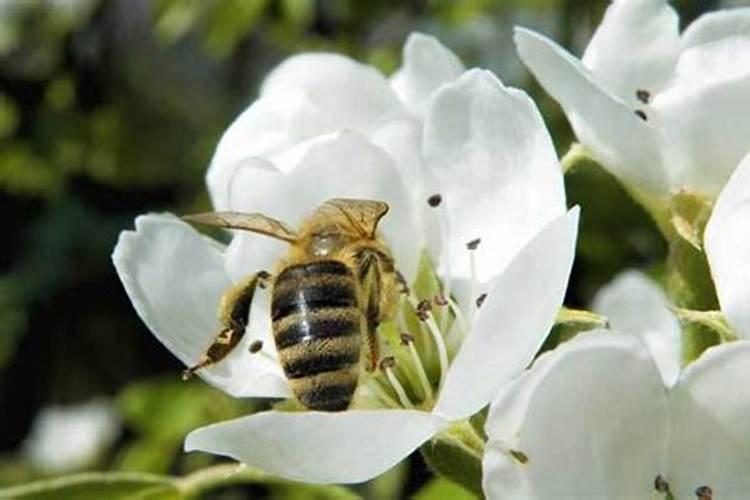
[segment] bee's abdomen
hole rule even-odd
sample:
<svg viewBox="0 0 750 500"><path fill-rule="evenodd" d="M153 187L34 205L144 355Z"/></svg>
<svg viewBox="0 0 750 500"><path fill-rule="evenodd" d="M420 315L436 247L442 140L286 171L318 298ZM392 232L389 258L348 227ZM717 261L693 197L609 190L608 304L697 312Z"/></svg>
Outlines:
<svg viewBox="0 0 750 500"><path fill-rule="evenodd" d="M358 304L356 284L351 270L341 262L330 260L290 266L278 275L274 284L272 304L273 332L281 363L291 387L298 399L307 407L314 410L331 411L342 411L348 407L357 384L363 317Z"/></svg>

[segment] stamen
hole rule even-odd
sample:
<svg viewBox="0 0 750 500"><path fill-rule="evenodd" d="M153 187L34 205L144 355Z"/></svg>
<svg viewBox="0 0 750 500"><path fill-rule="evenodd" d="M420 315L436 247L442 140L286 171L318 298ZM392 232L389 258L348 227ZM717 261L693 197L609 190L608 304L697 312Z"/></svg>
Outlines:
<svg viewBox="0 0 750 500"><path fill-rule="evenodd" d="M388 407L392 409L400 409L401 405L388 394L386 392L374 378L371 378L368 383L368 386L384 404Z"/></svg>
<svg viewBox="0 0 750 500"><path fill-rule="evenodd" d="M529 459L527 455L521 451L512 449L511 448L508 452L517 462L523 465L527 464L529 461Z"/></svg>
<svg viewBox="0 0 750 500"><path fill-rule="evenodd" d="M442 201L442 196L438 193L431 195L427 200L427 202L429 206L434 208L439 206Z"/></svg>
<svg viewBox="0 0 750 500"><path fill-rule="evenodd" d="M439 387L443 387L448 367L448 358L447 349L440 330L435 320L434 316L430 310L423 311L424 319L420 316L424 325L425 323L435 342L437 348L440 367L440 382ZM420 304L413 295L409 295L408 299L416 314L420 315Z"/></svg>
<svg viewBox="0 0 750 500"><path fill-rule="evenodd" d="M695 494L698 500L712 500L713 496L713 491L709 486L706 485L698 487L695 491Z"/></svg>
<svg viewBox="0 0 750 500"><path fill-rule="evenodd" d="M644 104L648 104L650 99L650 92L646 90L640 89L639 88L636 92L636 98Z"/></svg>
<svg viewBox="0 0 750 500"><path fill-rule="evenodd" d="M488 294L486 293L482 293L476 300L476 307L480 309L486 299Z"/></svg>
<svg viewBox="0 0 750 500"><path fill-rule="evenodd" d="M669 484L663 476L657 475L654 481L654 488L657 492L666 494L670 492Z"/></svg>
<svg viewBox="0 0 750 500"><path fill-rule="evenodd" d="M475 296L476 298L478 281L477 279L476 264L475 252L482 239L477 238L467 243L467 247L470 255L470 273L471 277L470 292L471 301ZM474 316L474 308L469 308L469 326L473 326Z"/></svg>
<svg viewBox="0 0 750 500"><path fill-rule="evenodd" d="M456 302L452 298L448 297L447 300L449 305L457 320L461 327L462 335L466 336L469 332L469 324L466 318L461 310L458 306Z"/></svg>
<svg viewBox="0 0 750 500"><path fill-rule="evenodd" d="M432 388L427 377L426 372L419 355L414 344L413 337L410 335L405 333L400 335L402 344L408 347L413 363L414 363L419 380L424 396L425 401L431 403L434 397Z"/></svg>
<svg viewBox="0 0 750 500"><path fill-rule="evenodd" d="M263 347L263 341L258 339L255 339L257 340L252 341L249 346L249 352L252 354L258 353Z"/></svg>
<svg viewBox="0 0 750 500"><path fill-rule="evenodd" d="M643 110L637 109L636 111L635 109L635 114L640 118L645 121L647 121L647 116L645 112Z"/></svg>
<svg viewBox="0 0 750 500"><path fill-rule="evenodd" d="M393 367L395 366L395 359L392 357L386 357L381 360L380 367L385 373L391 385L395 391L400 401L402 406L408 409L413 409L414 405L409 398L400 382L393 371Z"/></svg>

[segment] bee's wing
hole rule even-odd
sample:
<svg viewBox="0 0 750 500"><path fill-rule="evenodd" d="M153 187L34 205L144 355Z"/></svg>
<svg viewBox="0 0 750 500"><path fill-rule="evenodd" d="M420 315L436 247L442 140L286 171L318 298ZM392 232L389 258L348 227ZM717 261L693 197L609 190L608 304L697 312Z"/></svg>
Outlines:
<svg viewBox="0 0 750 500"><path fill-rule="evenodd" d="M389 210L389 205L385 202L370 200L335 198L325 202L320 208L325 211L329 210L337 212L344 215L352 225L356 227L361 234L366 237L373 238L380 220Z"/></svg>
<svg viewBox="0 0 750 500"><path fill-rule="evenodd" d="M224 212L207 212L183 216L182 219L190 222L220 227L230 229L244 230L262 234L292 243L296 241L298 237L296 232L289 226L282 222L258 213Z"/></svg>

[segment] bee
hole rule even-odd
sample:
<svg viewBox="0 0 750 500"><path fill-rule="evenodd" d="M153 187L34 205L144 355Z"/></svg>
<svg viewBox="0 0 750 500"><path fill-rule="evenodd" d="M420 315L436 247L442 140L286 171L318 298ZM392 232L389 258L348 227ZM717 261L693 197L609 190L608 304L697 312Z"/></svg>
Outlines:
<svg viewBox="0 0 750 500"><path fill-rule="evenodd" d="M184 216L183 220L225 228L252 231L284 241L290 245L288 253L277 265L273 275L261 270L227 290L219 304L220 332L196 365L185 370L182 378L188 378L198 370L219 362L234 349L245 333L253 297L258 287L272 287L271 313L273 337L282 367L295 397L309 410L342 411L349 407L359 378L361 346L367 342L370 359L369 370L374 370L378 365L379 346L376 330L381 322L392 317L397 307L401 279L389 249L377 233L378 223L390 208L386 203L378 201L336 198L324 202L295 230L285 223L258 213L213 212ZM257 343L253 343L251 353L259 350Z"/></svg>

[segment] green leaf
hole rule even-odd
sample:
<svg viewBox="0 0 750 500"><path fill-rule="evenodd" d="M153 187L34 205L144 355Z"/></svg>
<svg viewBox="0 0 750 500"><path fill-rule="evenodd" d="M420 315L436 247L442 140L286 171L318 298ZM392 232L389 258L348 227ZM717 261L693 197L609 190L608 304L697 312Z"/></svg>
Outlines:
<svg viewBox="0 0 750 500"><path fill-rule="evenodd" d="M169 477L150 474L119 472L111 473L84 473L43 480L0 490L0 498L31 500L57 500L61 499L92 500L108 499L113 500L173 500L183 498Z"/></svg>

